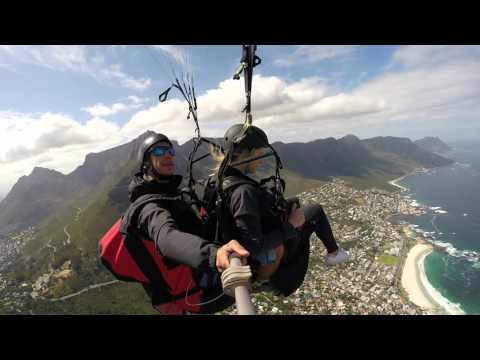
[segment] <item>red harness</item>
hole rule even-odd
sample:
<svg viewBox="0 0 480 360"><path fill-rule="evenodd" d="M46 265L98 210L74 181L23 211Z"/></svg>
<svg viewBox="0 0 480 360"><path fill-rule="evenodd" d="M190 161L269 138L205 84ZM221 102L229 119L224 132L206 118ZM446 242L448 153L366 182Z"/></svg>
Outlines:
<svg viewBox="0 0 480 360"><path fill-rule="evenodd" d="M100 258L102 262L118 280L133 282L137 282L155 287L160 296L155 300L154 307L162 313L171 314L183 314L187 312L201 313L201 306L195 304L200 304L203 290L198 287L192 275L192 269L185 265L177 265L173 267L168 267L163 256L156 250L154 242L139 236L131 234L125 235L120 232L122 217L115 222L99 242Z"/></svg>

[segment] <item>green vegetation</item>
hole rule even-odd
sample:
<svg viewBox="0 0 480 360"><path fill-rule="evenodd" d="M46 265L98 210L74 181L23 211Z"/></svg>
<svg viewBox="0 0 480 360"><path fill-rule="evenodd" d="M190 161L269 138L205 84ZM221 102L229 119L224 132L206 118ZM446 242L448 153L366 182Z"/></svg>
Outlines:
<svg viewBox="0 0 480 360"><path fill-rule="evenodd" d="M62 301L55 302L43 301L36 301L26 305L26 309L32 309L34 314L128 314L147 315L158 314L152 307L150 302L141 285L132 283L120 282L115 284L87 291L78 296Z"/></svg>
<svg viewBox="0 0 480 360"><path fill-rule="evenodd" d="M372 172L367 176L356 177L350 176L339 176L339 178L345 181L347 185L351 186L360 190L375 188L392 192L397 190L397 188L388 183L390 181L398 177L391 174L386 174L378 172Z"/></svg>
<svg viewBox="0 0 480 360"><path fill-rule="evenodd" d="M366 200L363 198L361 197L356 198L354 199L355 203L359 205L359 206L363 206L366 205Z"/></svg>
<svg viewBox="0 0 480 360"><path fill-rule="evenodd" d="M117 176L110 178L109 182L105 182L87 199L69 204L60 212L56 213L57 217L51 216L40 224L39 231L34 239L27 243L19 260L11 270L14 280L19 283L25 280L33 282L41 275L57 269L64 264L67 259L71 261L73 273L68 279L57 281L53 280L48 297L60 297L77 291L87 286L100 282L112 280L112 276L101 264L98 257L98 242L101 237L121 214L122 210L121 206L110 199L109 192L129 169L122 168L117 172ZM71 240L70 244L65 244L67 237L64 231L66 225ZM40 302L32 302L32 309L35 313ZM74 220L79 208L83 209L77 221ZM118 301L121 302L122 296L118 295ZM102 308L97 302L96 306ZM81 298L86 297L83 293ZM44 305L40 308L45 310ZM140 289L142 294L144 289Z"/></svg>
<svg viewBox="0 0 480 360"><path fill-rule="evenodd" d="M310 189L317 188L321 186L327 182L316 179L312 179L306 178L294 172L287 170L282 170L282 176L286 183L285 197L289 197L294 196Z"/></svg>
<svg viewBox="0 0 480 360"><path fill-rule="evenodd" d="M398 257L393 256L384 254L378 257L377 261L382 264L392 266L397 264L399 260Z"/></svg>

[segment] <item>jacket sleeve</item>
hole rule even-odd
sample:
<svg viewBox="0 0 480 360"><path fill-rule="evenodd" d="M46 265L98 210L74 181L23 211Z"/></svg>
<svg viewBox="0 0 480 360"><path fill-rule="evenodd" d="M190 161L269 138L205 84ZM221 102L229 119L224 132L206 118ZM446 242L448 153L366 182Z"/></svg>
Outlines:
<svg viewBox="0 0 480 360"><path fill-rule="evenodd" d="M272 249L282 244L289 238L294 238L298 236L297 232L293 226L287 222L283 223L282 226L268 233L263 234L260 218L261 215L258 191L254 186L246 184L240 186L234 190L230 198L230 209L241 238L240 241L254 256L263 251Z"/></svg>
<svg viewBox="0 0 480 360"><path fill-rule="evenodd" d="M170 212L156 203L149 203L142 208L138 216L138 227L154 241L157 249L164 256L196 269L203 270L216 270L216 255L218 246L198 236L189 233L183 232L178 229Z"/></svg>

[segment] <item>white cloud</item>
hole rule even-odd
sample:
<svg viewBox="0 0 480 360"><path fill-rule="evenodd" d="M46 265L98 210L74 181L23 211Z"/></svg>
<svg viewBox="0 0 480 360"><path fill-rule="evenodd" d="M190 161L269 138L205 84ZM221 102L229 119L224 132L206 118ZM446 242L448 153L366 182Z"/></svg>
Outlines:
<svg viewBox="0 0 480 360"><path fill-rule="evenodd" d="M178 46L170 45L151 45L149 46L153 48L164 52L170 56L177 64L183 67L188 66L186 67L191 66L191 64L188 52L182 48Z"/></svg>
<svg viewBox="0 0 480 360"><path fill-rule="evenodd" d="M281 139L282 130L297 128L300 123L303 128L322 126L327 123L385 111L388 107L387 102L379 97L365 97L360 95L337 93L332 93L326 84L319 78L309 78L290 83L278 77L255 75L253 81L252 108L254 116L254 122L259 125L274 129L274 138ZM244 115L241 111L245 104L243 83L229 79L221 82L217 88L209 90L197 98L199 119L204 136L222 136L227 126L244 121ZM193 131L193 121L186 121L187 108L185 102L176 99L172 99L149 109L136 113L122 129L122 133L126 136L136 136L147 129L157 130L183 142L192 137ZM303 139L311 133L303 133Z"/></svg>
<svg viewBox="0 0 480 360"><path fill-rule="evenodd" d="M316 63L324 60L344 57L352 54L356 50L356 46L352 45L299 45L295 47L294 52L280 58L276 59L274 63L279 66L285 67L309 63Z"/></svg>
<svg viewBox="0 0 480 360"><path fill-rule="evenodd" d="M141 107L150 99L146 98L142 98L135 96L130 96L127 98L129 101L129 103L115 103L110 106L108 106L102 103L98 103L94 105L87 107L81 109L87 112L92 116L95 117L105 117L117 114L118 113L127 112Z"/></svg>
<svg viewBox="0 0 480 360"><path fill-rule="evenodd" d="M271 141L304 141L359 132L368 133L370 128L383 126L389 128L415 123L433 129L442 124L454 123L455 119L477 121L480 110L480 59L472 55L476 50L472 48L451 48L428 49L430 56L417 55L427 50L414 47L402 47L391 57L403 66L399 69L384 73L366 82L349 92L340 92L318 77L312 77L290 82L275 76L254 75L252 105L254 124L264 127ZM100 115L119 110L114 104L90 111L95 117L84 125L63 114L44 114L38 115L0 112L0 157L2 173L0 191L12 185L20 175L28 174L36 164L62 171L71 171L82 163L87 153L106 149L131 140L147 130L162 132L181 143L191 138L194 132L194 122L186 119L188 109L185 102L172 97L163 103L138 111L121 127L112 122L102 119ZM198 97L198 111L202 135L215 137L223 135L228 126L244 121L244 115L241 111L245 103L243 82L227 79ZM121 104L137 105L143 103L141 98L132 96Z"/></svg>
<svg viewBox="0 0 480 360"><path fill-rule="evenodd" d="M87 46L73 45L0 45L0 63L7 65L11 68L18 62L40 66L56 71L68 71L86 74L101 83L117 84L126 88L134 90L143 90L147 88L151 85L151 80L147 78L136 78L122 71L121 64L107 64L104 57L96 53L91 54L91 48Z"/></svg>
<svg viewBox="0 0 480 360"><path fill-rule="evenodd" d="M458 120L474 119L480 106L478 100L480 96L480 56L476 57L472 55L479 51L480 47L434 46L407 46L399 49L393 56L393 61L404 65L404 69L386 73L358 87L352 94L368 97L381 97L391 105L389 112L369 120L379 123L405 119L410 119L430 121L433 127L437 119L448 119L455 120L454 113Z"/></svg>
<svg viewBox="0 0 480 360"><path fill-rule="evenodd" d="M129 109L126 104L120 103L116 103L109 107L105 105L102 103L98 103L94 105L86 108L81 109L87 112L92 116L97 116L104 117L113 115L122 112L128 111Z"/></svg>
<svg viewBox="0 0 480 360"><path fill-rule="evenodd" d="M99 118L94 118L84 124L82 124L66 115L49 113L41 114L24 114L8 112L0 112L0 195L7 193L20 176L29 174L36 165L54 169L67 174L83 163L85 157L88 153L102 151L124 142L119 131L119 127L115 124Z"/></svg>
<svg viewBox="0 0 480 360"><path fill-rule="evenodd" d="M478 60L480 56L480 46L476 45L416 45L412 46L404 46L397 50L392 57L392 62L404 65L406 67L410 68L429 67L442 64L462 62L469 60Z"/></svg>
<svg viewBox="0 0 480 360"><path fill-rule="evenodd" d="M124 87L129 89L136 90L143 90L151 86L151 80L148 78L135 78L125 73L121 70L121 65L117 64L114 64L102 69L101 68L98 78L101 80L105 79L108 81L115 81ZM94 76L97 76L96 72Z"/></svg>

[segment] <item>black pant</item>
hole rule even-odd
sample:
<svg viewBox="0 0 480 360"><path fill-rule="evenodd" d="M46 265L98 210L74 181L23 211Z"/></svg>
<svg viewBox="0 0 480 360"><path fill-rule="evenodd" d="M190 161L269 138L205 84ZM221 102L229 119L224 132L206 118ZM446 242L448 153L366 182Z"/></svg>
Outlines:
<svg viewBox="0 0 480 360"><path fill-rule="evenodd" d="M305 216L305 224L299 231L300 233L297 239L293 239L284 244L285 250L284 256L281 264L277 270L269 280L283 295L288 296L301 286L304 280L308 267L310 248L310 237L314 231L319 238L320 238L329 253L336 251L338 247L329 223L327 216L320 205L317 204L313 205L309 205L303 208Z"/></svg>
<svg viewBox="0 0 480 360"><path fill-rule="evenodd" d="M331 253L339 249L335 239L328 219L321 205L315 204L313 205L309 205L303 208L305 216L305 224L302 229L302 235L309 238L313 232L318 236L326 248L328 253Z"/></svg>
<svg viewBox="0 0 480 360"><path fill-rule="evenodd" d="M305 217L305 225L299 230L300 236L294 241L290 241L285 244L285 251L284 262L289 262L295 255L299 247L306 243L309 245L309 239L313 232L318 236L326 248L328 253L331 253L339 249L335 239L328 219L322 207L317 204L305 206L303 209Z"/></svg>

